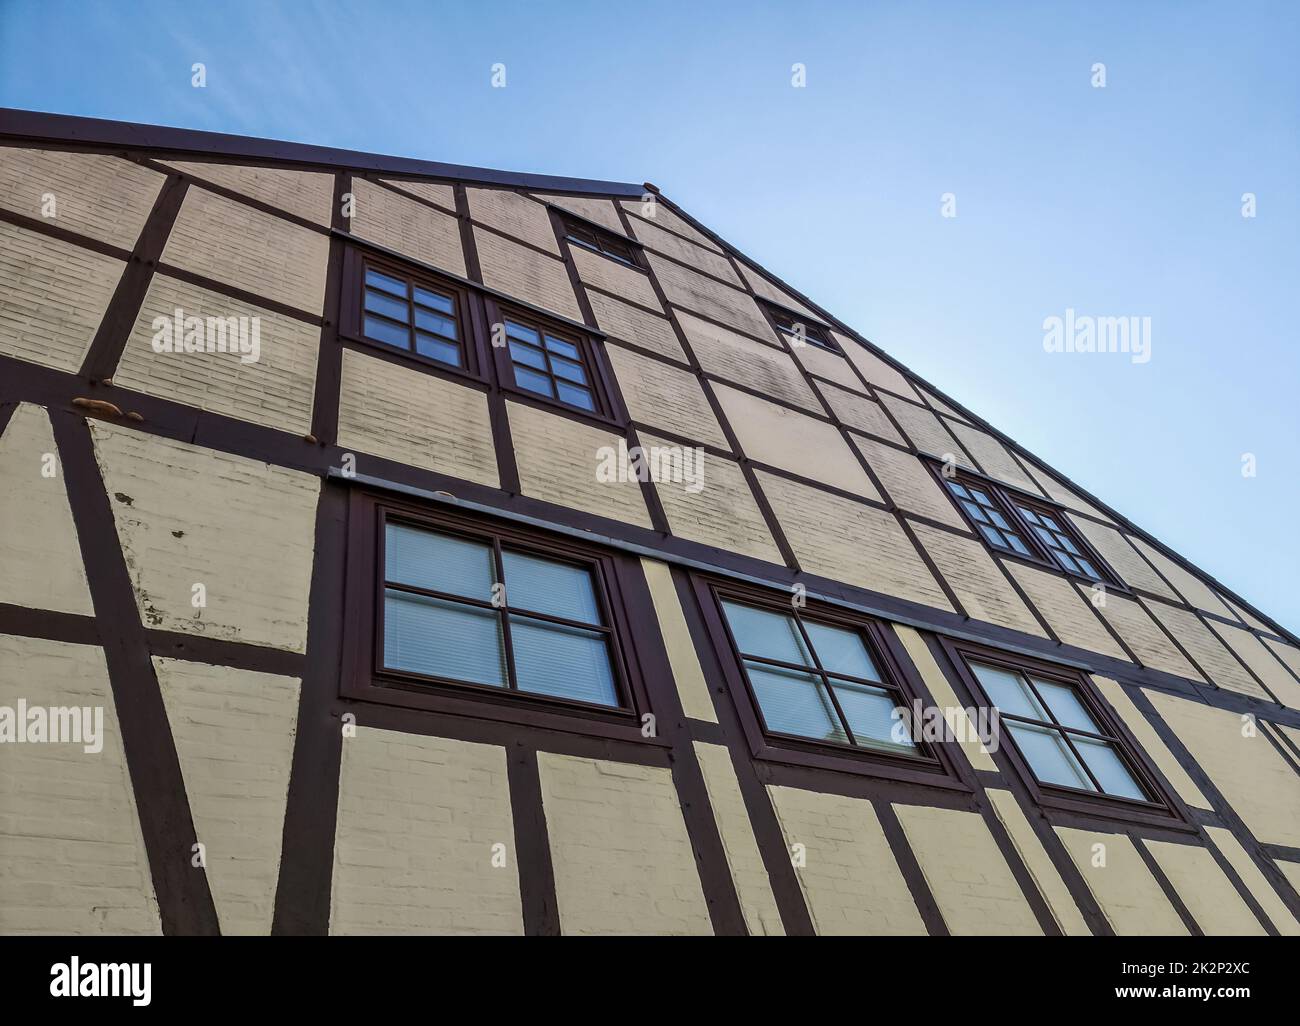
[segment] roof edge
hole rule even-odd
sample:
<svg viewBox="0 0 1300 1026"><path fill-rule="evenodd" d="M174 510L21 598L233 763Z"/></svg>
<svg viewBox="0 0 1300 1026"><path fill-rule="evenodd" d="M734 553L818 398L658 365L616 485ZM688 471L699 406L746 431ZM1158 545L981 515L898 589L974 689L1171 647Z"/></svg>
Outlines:
<svg viewBox="0 0 1300 1026"><path fill-rule="evenodd" d="M254 137L10 108L0 108L0 138L167 151L177 153L280 161L351 168L355 170L446 178L500 186L517 186L551 191L591 193L616 197L642 197L644 185L490 169Z"/></svg>

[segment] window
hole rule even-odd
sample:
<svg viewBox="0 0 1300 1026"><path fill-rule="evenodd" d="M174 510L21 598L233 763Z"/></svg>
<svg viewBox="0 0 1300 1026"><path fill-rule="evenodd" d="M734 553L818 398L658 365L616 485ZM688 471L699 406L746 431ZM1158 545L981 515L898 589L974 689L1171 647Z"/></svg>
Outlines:
<svg viewBox="0 0 1300 1026"><path fill-rule="evenodd" d="M568 241L632 267L640 267L632 243L624 237L603 230L568 216L561 215Z"/></svg>
<svg viewBox="0 0 1300 1026"><path fill-rule="evenodd" d="M588 340L577 334L553 329L542 323L508 313L502 319L507 345L509 371L517 388L580 410L598 414L603 412Z"/></svg>
<svg viewBox="0 0 1300 1026"><path fill-rule="evenodd" d="M821 325L803 320L791 312L775 307L769 307L775 325L780 332L790 338L795 346L807 343L838 354L840 349Z"/></svg>
<svg viewBox="0 0 1300 1026"><path fill-rule="evenodd" d="M407 352L457 368L465 368L467 361L458 293L403 274L388 265L378 266L366 261L362 283L360 334L368 341Z"/></svg>
<svg viewBox="0 0 1300 1026"><path fill-rule="evenodd" d="M1004 726L1039 784L1148 803L1159 801L1141 784L1124 751L1125 743L1093 715L1082 689L1063 680L1051 679L1018 669L973 660L968 664L990 703L998 709Z"/></svg>
<svg viewBox="0 0 1300 1026"><path fill-rule="evenodd" d="M1105 579L1072 539L1072 535L1062 526L1063 520L1059 514L1035 508L1024 501L1015 501L1015 508L1029 525L1033 534L1058 566L1070 573L1086 577L1095 581L1101 581Z"/></svg>
<svg viewBox="0 0 1300 1026"><path fill-rule="evenodd" d="M975 528L993 548L1028 556L1032 555L1029 546L1000 510L999 505L990 497L989 490L978 486L972 482L963 482L953 477L944 481Z"/></svg>

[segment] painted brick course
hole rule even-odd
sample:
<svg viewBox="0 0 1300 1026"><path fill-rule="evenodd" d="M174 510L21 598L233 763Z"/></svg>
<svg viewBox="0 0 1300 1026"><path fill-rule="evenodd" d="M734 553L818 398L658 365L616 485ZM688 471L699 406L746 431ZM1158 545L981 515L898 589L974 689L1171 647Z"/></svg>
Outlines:
<svg viewBox="0 0 1300 1026"><path fill-rule="evenodd" d="M354 234L419 261L463 277L466 272L458 222L455 218L408 197L359 178L354 178L352 188L355 199L355 208L350 227Z"/></svg>
<svg viewBox="0 0 1300 1026"><path fill-rule="evenodd" d="M294 169L208 162L184 161L163 161L169 166L320 225L329 227L332 217L331 205L335 175Z"/></svg>
<svg viewBox="0 0 1300 1026"><path fill-rule="evenodd" d="M582 317L565 264L560 260L520 245L493 233L476 228L474 232L484 283L517 298L575 321L581 321Z"/></svg>

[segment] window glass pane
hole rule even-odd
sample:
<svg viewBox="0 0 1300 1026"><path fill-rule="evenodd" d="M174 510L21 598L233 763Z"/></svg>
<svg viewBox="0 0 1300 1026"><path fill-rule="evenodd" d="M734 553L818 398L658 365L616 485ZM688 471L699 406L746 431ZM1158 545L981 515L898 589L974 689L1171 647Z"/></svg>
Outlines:
<svg viewBox="0 0 1300 1026"><path fill-rule="evenodd" d="M1052 682L1041 680L1035 677L1033 682L1042 698L1061 724L1083 730L1100 733L1100 729L1079 698L1074 688Z"/></svg>
<svg viewBox="0 0 1300 1026"><path fill-rule="evenodd" d="M988 517L983 508L969 501L962 501L961 505L972 518L978 522L988 523Z"/></svg>
<svg viewBox="0 0 1300 1026"><path fill-rule="evenodd" d="M516 365L514 369L516 384L520 387L546 396L555 397L551 380L547 375Z"/></svg>
<svg viewBox="0 0 1300 1026"><path fill-rule="evenodd" d="M1059 564L1066 570L1073 573L1080 573L1080 569L1071 557L1067 554L1058 550L1054 550L1053 553Z"/></svg>
<svg viewBox="0 0 1300 1026"><path fill-rule="evenodd" d="M460 366L461 362L459 348L456 344L434 336L416 332L416 349L420 354L454 366Z"/></svg>
<svg viewBox="0 0 1300 1026"><path fill-rule="evenodd" d="M367 289L365 295L365 310L383 315L398 321L405 322L409 321L409 311L407 303L378 291Z"/></svg>
<svg viewBox="0 0 1300 1026"><path fill-rule="evenodd" d="M456 321L439 314L416 307L415 317L417 327L453 339L458 338Z"/></svg>
<svg viewBox="0 0 1300 1026"><path fill-rule="evenodd" d="M746 662L745 668L768 730L826 741L846 743L848 738L839 723L830 700L818 677L810 673Z"/></svg>
<svg viewBox="0 0 1300 1026"><path fill-rule="evenodd" d="M984 664L972 663L971 667L991 702L1004 713L1045 721L1049 718L1019 674Z"/></svg>
<svg viewBox="0 0 1300 1026"><path fill-rule="evenodd" d="M1089 563L1084 559L1077 559L1079 566L1085 575L1095 580L1100 580L1102 575Z"/></svg>
<svg viewBox="0 0 1300 1026"><path fill-rule="evenodd" d="M545 339L546 348L552 352L573 360L580 360L579 350L575 345L565 340L560 339L547 335Z"/></svg>
<svg viewBox="0 0 1300 1026"><path fill-rule="evenodd" d="M412 585L429 590L489 601L495 576L493 551L491 545L395 523L386 525L385 546L385 578L387 582Z"/></svg>
<svg viewBox="0 0 1300 1026"><path fill-rule="evenodd" d="M499 614L493 610L425 596L387 590L385 595L383 657L386 668L474 683L504 687L507 682L503 639Z"/></svg>
<svg viewBox="0 0 1300 1026"><path fill-rule="evenodd" d="M519 690L609 706L617 706L619 702L607 642L603 634L512 615L510 620L516 679Z"/></svg>
<svg viewBox="0 0 1300 1026"><path fill-rule="evenodd" d="M503 549L502 558L506 587L506 602L512 609L533 611L595 625L603 623L591 574L588 568Z"/></svg>
<svg viewBox="0 0 1300 1026"><path fill-rule="evenodd" d="M510 352L512 360L518 363L541 370L546 372L547 368L545 355L539 350L527 345L511 340L510 345Z"/></svg>
<svg viewBox="0 0 1300 1026"><path fill-rule="evenodd" d="M1025 555L1031 555L1028 548L1018 535L1012 534L1007 534L1006 539L1013 549L1018 553Z"/></svg>
<svg viewBox="0 0 1300 1026"><path fill-rule="evenodd" d="M961 498L970 498L968 491L958 482L951 480L947 482L950 489Z"/></svg>
<svg viewBox="0 0 1300 1026"><path fill-rule="evenodd" d="M1077 747L1081 756L1096 777L1105 793L1140 800L1149 800L1112 745L1073 735L1072 739Z"/></svg>
<svg viewBox="0 0 1300 1026"><path fill-rule="evenodd" d="M368 338L406 349L410 347L409 329L375 317L366 316L364 322L364 333Z"/></svg>
<svg viewBox="0 0 1300 1026"><path fill-rule="evenodd" d="M1023 506L1018 506L1020 511L1030 523L1035 525L1039 524L1039 517L1034 511Z"/></svg>
<svg viewBox="0 0 1300 1026"><path fill-rule="evenodd" d="M406 282L372 269L366 269L366 284L389 292L398 296L405 297L407 293L407 287Z"/></svg>
<svg viewBox="0 0 1300 1026"><path fill-rule="evenodd" d="M512 321L506 320L506 330L509 337L515 338L532 343L532 344L540 347L541 343L539 333L535 330Z"/></svg>
<svg viewBox="0 0 1300 1026"><path fill-rule="evenodd" d="M1008 546L1000 532L990 526L982 524L977 524L977 526L993 546L1001 548L1007 548Z"/></svg>
<svg viewBox="0 0 1300 1026"><path fill-rule="evenodd" d="M976 488L972 487L968 490L974 499L983 505L992 506L993 504L987 495L982 491Z"/></svg>
<svg viewBox="0 0 1300 1026"><path fill-rule="evenodd" d="M454 315L454 303L450 297L421 288L417 286L414 290L414 297L416 302L432 308L443 313L450 315Z"/></svg>
<svg viewBox="0 0 1300 1026"><path fill-rule="evenodd" d="M1063 535L1058 536L1058 541L1067 551L1076 556L1080 555L1080 552L1073 542L1067 537L1067 536Z"/></svg>
<svg viewBox="0 0 1300 1026"><path fill-rule="evenodd" d="M594 411L594 403L590 392L583 388L557 381L558 396L562 401L589 411Z"/></svg>
<svg viewBox="0 0 1300 1026"><path fill-rule="evenodd" d="M1060 532L1061 530L1060 526L1056 523L1054 519L1045 514L1040 514L1040 518L1043 524L1052 531Z"/></svg>
<svg viewBox="0 0 1300 1026"><path fill-rule="evenodd" d="M879 674L859 634L855 631L805 620L804 626L823 669L832 674L836 673L873 680L880 680Z"/></svg>
<svg viewBox="0 0 1300 1026"><path fill-rule="evenodd" d="M813 663L794 619L791 615L739 604L727 601L723 603L731 630L741 653L811 667Z"/></svg>
<svg viewBox="0 0 1300 1026"><path fill-rule="evenodd" d="M899 743L891 736L898 721L893 716L897 701L893 695L880 689L842 682L834 682L832 686L857 744L864 747L882 747L902 751L914 749L915 745L909 737Z"/></svg>
<svg viewBox="0 0 1300 1026"><path fill-rule="evenodd" d="M1003 529L1009 531L1010 525L1004 516L996 510L990 509L988 515L994 524Z"/></svg>
<svg viewBox="0 0 1300 1026"><path fill-rule="evenodd" d="M582 384L586 384L586 377L582 365L574 362L557 357L552 357L551 368L556 376L562 378Z"/></svg>
<svg viewBox="0 0 1300 1026"><path fill-rule="evenodd" d="M1038 780L1044 783L1066 786L1092 791L1096 789L1058 731L1006 720L1005 725L1009 730Z"/></svg>

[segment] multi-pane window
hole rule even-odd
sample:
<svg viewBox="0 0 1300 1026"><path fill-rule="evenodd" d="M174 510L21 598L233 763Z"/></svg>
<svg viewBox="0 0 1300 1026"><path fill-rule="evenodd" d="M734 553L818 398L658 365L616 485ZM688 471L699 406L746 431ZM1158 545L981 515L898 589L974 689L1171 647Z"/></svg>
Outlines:
<svg viewBox="0 0 1300 1026"><path fill-rule="evenodd" d="M722 604L735 648L767 732L899 754L916 754L916 747L905 731L895 730L900 722L893 711L906 703L902 692L879 671L879 664L860 631L806 617L795 611L783 611L727 599Z"/></svg>
<svg viewBox="0 0 1300 1026"><path fill-rule="evenodd" d="M382 629L380 655L382 669L433 681L484 686L608 707L623 705L606 602L593 565L549 557L493 538L462 536L389 520L384 529Z"/></svg>
<svg viewBox="0 0 1300 1026"><path fill-rule="evenodd" d="M777 308L770 308L775 325L781 333L792 339L796 345L806 343L814 345L832 352L840 353L840 350L823 327L817 324L801 320L793 314Z"/></svg>
<svg viewBox="0 0 1300 1026"><path fill-rule="evenodd" d="M1098 581L1103 580L1103 576L1092 563L1091 558L1085 554L1062 526L1058 517L1032 507L1022 502L1016 502L1016 509L1029 525L1031 531L1057 564L1066 571Z"/></svg>
<svg viewBox="0 0 1300 1026"><path fill-rule="evenodd" d="M972 483L965 483L955 478L947 478L944 482L976 528L993 547L1026 556L1032 556L1031 549L1019 532L1019 528L1013 525L987 490Z"/></svg>
<svg viewBox="0 0 1300 1026"><path fill-rule="evenodd" d="M456 297L448 291L439 290L410 279L368 265L364 275L361 331L367 339L457 367L465 367L464 350Z"/></svg>
<svg viewBox="0 0 1300 1026"><path fill-rule="evenodd" d="M632 245L625 239L570 218L563 219L568 241L633 267L639 266Z"/></svg>
<svg viewBox="0 0 1300 1026"><path fill-rule="evenodd" d="M541 326L534 326L507 316L504 323L515 384L520 388L583 410L597 412L597 405L591 376L579 340L562 337Z"/></svg>
<svg viewBox="0 0 1300 1026"><path fill-rule="evenodd" d="M992 704L998 709L1002 723L1039 783L1146 802L1154 801L1140 783L1123 752L1124 743L1100 724L1083 699L1078 688L1031 673L972 661L969 666Z"/></svg>

